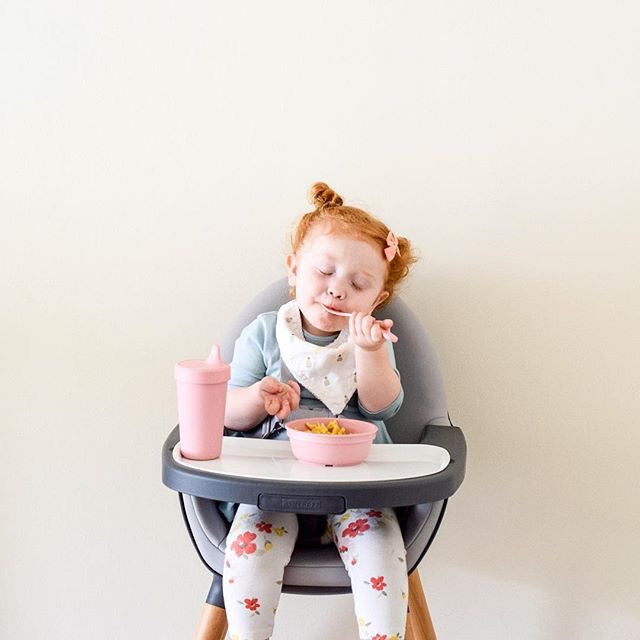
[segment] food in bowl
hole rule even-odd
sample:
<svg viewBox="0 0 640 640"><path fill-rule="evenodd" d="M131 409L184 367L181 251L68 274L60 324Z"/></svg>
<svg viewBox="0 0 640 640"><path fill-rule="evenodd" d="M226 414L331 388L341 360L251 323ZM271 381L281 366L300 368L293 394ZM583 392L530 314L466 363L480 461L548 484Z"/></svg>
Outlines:
<svg viewBox="0 0 640 640"><path fill-rule="evenodd" d="M311 420L307 419L291 420L286 427L293 455L301 461L330 466L347 466L361 463L367 458L373 441L377 432L377 425L362 420L325 418ZM319 433L308 430L307 424L322 425L329 431L329 426L333 421L347 432L337 437L331 433Z"/></svg>
<svg viewBox="0 0 640 640"><path fill-rule="evenodd" d="M332 420L326 423L320 422L306 422L307 431L318 434L339 435L343 435L347 434L347 430L336 421L338 420Z"/></svg>

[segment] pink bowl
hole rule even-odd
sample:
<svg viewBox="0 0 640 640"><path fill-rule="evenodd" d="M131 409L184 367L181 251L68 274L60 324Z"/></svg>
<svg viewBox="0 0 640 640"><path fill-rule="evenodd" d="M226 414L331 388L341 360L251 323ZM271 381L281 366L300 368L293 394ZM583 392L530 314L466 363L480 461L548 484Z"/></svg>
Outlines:
<svg viewBox="0 0 640 640"><path fill-rule="evenodd" d="M344 435L317 434L307 431L306 423L310 422L326 424L335 418L306 418L292 421L286 424L287 431L293 454L298 460L329 466L346 466L359 464L365 460L369 453L372 442L377 432L377 426L366 421L338 418L338 424L346 429L348 433Z"/></svg>

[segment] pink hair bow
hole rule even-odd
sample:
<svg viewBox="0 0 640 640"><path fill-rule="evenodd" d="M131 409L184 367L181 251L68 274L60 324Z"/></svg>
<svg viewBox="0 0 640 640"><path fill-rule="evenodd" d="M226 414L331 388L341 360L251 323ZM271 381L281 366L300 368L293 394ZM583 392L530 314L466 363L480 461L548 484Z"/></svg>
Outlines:
<svg viewBox="0 0 640 640"><path fill-rule="evenodd" d="M397 238L393 232L389 231L386 241L388 246L383 250L388 261L391 262L396 255L401 255L398 246L398 242Z"/></svg>

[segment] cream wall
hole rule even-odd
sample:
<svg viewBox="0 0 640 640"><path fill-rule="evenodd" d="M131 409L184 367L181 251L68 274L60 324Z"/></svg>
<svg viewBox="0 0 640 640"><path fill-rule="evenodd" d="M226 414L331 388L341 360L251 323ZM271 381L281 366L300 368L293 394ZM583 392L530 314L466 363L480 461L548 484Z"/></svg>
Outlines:
<svg viewBox="0 0 640 640"><path fill-rule="evenodd" d="M413 240L423 254L404 297L423 318L441 357L453 419L464 427L469 447L468 474L420 571L441 639L595 640L640 638L638 451L639 267L638 262L640 62L636 40L640 10L635 2L247 2L9 2L0 8L0 147L2 411L0 569L0 638L17 639L189 638L209 583L181 522L176 496L160 483L160 447L176 419L172 365L179 358L204 355L248 298L281 274L286 230L306 206L305 189L321 178ZM305 638L357 638L349 596L336 597L318 606L308 599L285 596L275 639Z"/></svg>

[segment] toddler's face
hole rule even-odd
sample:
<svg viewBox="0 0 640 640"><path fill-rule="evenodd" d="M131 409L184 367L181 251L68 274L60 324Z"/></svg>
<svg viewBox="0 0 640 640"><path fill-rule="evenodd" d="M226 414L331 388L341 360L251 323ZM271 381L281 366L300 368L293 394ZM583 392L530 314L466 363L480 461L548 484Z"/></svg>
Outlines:
<svg viewBox="0 0 640 640"><path fill-rule="evenodd" d="M383 288L387 267L382 251L371 243L319 226L311 229L298 253L287 256L288 279L290 285L296 287L296 300L300 309L304 329L315 335L328 335L348 327L348 318L334 315L324 310L322 305L337 311L348 312L356 311L369 313L389 295Z"/></svg>

